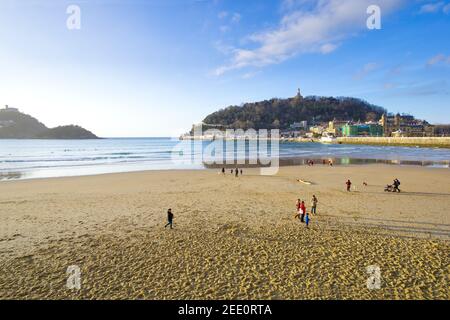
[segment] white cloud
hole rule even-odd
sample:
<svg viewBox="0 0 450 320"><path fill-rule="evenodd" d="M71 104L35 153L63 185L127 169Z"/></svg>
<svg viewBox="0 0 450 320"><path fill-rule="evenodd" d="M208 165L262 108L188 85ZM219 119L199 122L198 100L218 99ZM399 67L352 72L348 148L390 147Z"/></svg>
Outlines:
<svg viewBox="0 0 450 320"><path fill-rule="evenodd" d="M336 50L338 46L339 45L329 43L321 46L320 51L321 53L326 54L330 53Z"/></svg>
<svg viewBox="0 0 450 320"><path fill-rule="evenodd" d="M229 63L217 68L215 73L220 75L228 71L251 66L261 67L282 62L296 55L304 53L317 53L326 54L335 50L342 41L365 29L368 16L366 12L368 6L372 4L374 0L360 0L356 1L340 0L298 0L300 4L304 4L308 9L298 9L283 16L277 28L253 34L247 37L249 41L256 44L256 48L249 49L245 48L235 48ZM400 6L405 0L378 0L383 17Z"/></svg>
<svg viewBox="0 0 450 320"><path fill-rule="evenodd" d="M383 86L384 89L386 90L390 90L396 88L396 84L388 82L389 83L385 83Z"/></svg>
<svg viewBox="0 0 450 320"><path fill-rule="evenodd" d="M221 11L223 12L219 12L218 17L219 19L223 19L227 17L228 16L228 12L226 11Z"/></svg>
<svg viewBox="0 0 450 320"><path fill-rule="evenodd" d="M231 29L230 27L226 25L223 25L219 27L219 30L223 33L227 32Z"/></svg>
<svg viewBox="0 0 450 320"><path fill-rule="evenodd" d="M379 65L378 64L374 62L369 62L371 63L368 63L359 71L354 75L354 79L358 80L362 80L364 78L369 74L377 69L378 69Z"/></svg>
<svg viewBox="0 0 450 320"><path fill-rule="evenodd" d="M433 3L429 3L421 6L419 13L423 13L421 14L428 13L435 13L439 12L444 5L445 3L441 1L442 2Z"/></svg>
<svg viewBox="0 0 450 320"><path fill-rule="evenodd" d="M443 54L437 54L437 55L429 59L427 63L427 66L432 66L437 65L442 63L446 64L450 64L450 56L446 56Z"/></svg>
<svg viewBox="0 0 450 320"><path fill-rule="evenodd" d="M281 3L281 10L283 11L287 11L298 8L304 6L302 7L309 5L314 5L315 0L283 0Z"/></svg>
<svg viewBox="0 0 450 320"><path fill-rule="evenodd" d="M250 79L254 77L260 73L259 71L253 71L255 72L250 72L246 73L241 76L242 79Z"/></svg>
<svg viewBox="0 0 450 320"><path fill-rule="evenodd" d="M230 31L231 29L231 25L233 24L237 24L239 23L241 19L241 15L240 14L236 12L232 13L232 14L226 11L223 11L218 14L219 21L221 19L223 24L219 27L220 32L224 33Z"/></svg>
<svg viewBox="0 0 450 320"><path fill-rule="evenodd" d="M446 5L443 7L443 12L446 14L450 14L450 3Z"/></svg>
<svg viewBox="0 0 450 320"><path fill-rule="evenodd" d="M241 15L238 13L234 13L231 18L231 20L233 23L237 23L240 22L241 19Z"/></svg>
<svg viewBox="0 0 450 320"><path fill-rule="evenodd" d="M227 55L228 54L232 53L234 49L233 47L225 44L221 41L217 41L213 43L213 45L216 49L217 50L223 54Z"/></svg>

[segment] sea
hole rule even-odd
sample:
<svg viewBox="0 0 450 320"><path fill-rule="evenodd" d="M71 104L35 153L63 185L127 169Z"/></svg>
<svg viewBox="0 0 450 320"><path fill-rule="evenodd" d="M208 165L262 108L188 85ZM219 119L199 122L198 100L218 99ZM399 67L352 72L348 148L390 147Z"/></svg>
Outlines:
<svg viewBox="0 0 450 320"><path fill-rule="evenodd" d="M177 138L108 138L95 140L22 140L10 139L0 140L0 180L12 180L89 175L149 170L170 170L191 169L200 170L205 168L235 166L235 161L243 157L249 163L250 159L261 152L261 146L246 142L244 156L238 146L223 144L221 153L213 150L211 141L181 141ZM271 145L265 147L279 159L281 165L302 164L312 161L319 164L331 160L336 165L383 163L395 165L414 165L450 168L450 149L408 147L332 144L287 142L279 144L275 152ZM211 161L211 155L221 157L225 163ZM207 162L205 156L205 152L210 155ZM256 148L258 152L252 152Z"/></svg>

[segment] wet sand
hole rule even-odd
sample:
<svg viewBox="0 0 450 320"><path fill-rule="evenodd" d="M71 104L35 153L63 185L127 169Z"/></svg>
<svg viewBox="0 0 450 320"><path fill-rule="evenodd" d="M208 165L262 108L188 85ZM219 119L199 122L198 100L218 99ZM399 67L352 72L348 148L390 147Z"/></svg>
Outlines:
<svg viewBox="0 0 450 320"><path fill-rule="evenodd" d="M376 165L332 167L317 165L313 167L302 166L282 167L277 176L259 176L259 169L245 169L244 176L236 178L228 172L224 177L215 170L183 171L154 171L79 177L0 182L0 299L62 299L359 299L449 299L450 201L449 169ZM312 216L309 230L294 217L296 198L304 199L308 208L313 193L319 198L318 215ZM68 290L66 268L75 264L81 268L81 290ZM367 289L367 266L377 265L381 272L381 289ZM401 179L402 194L385 193L382 188L394 178ZM175 215L174 230L164 229L166 210L171 207ZM345 182L349 177L355 186L351 193L345 192ZM300 184L297 179L312 181L311 185Z"/></svg>

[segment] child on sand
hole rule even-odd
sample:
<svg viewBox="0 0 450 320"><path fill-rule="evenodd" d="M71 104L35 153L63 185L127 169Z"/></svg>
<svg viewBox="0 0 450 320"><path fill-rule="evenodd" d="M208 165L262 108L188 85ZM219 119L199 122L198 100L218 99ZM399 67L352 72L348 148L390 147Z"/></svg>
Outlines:
<svg viewBox="0 0 450 320"><path fill-rule="evenodd" d="M350 192L351 190L351 186L352 184L350 180L349 179L346 183L347 187L347 191Z"/></svg>
<svg viewBox="0 0 450 320"><path fill-rule="evenodd" d="M309 222L310 220L309 213L306 213L305 219L306 227L307 229L309 226Z"/></svg>
<svg viewBox="0 0 450 320"><path fill-rule="evenodd" d="M167 214L168 223L165 226L165 228L170 225L170 229L174 228L173 227L173 220L174 216L171 209L169 207Z"/></svg>

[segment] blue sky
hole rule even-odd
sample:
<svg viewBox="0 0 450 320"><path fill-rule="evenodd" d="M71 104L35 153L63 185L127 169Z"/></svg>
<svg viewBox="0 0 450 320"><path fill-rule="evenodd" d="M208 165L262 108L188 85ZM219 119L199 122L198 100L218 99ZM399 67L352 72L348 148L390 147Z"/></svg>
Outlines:
<svg viewBox="0 0 450 320"><path fill-rule="evenodd" d="M421 0L244 0L91 0L87 1L29 0L0 0L0 105L8 104L34 116L49 126L77 123L104 137L135 136L176 136L188 130L192 124L200 121L209 113L227 106L277 97L292 97L300 86L303 95L354 96L384 107L393 112L408 112L434 123L450 123L450 0L435 1ZM366 8L373 3L381 8L381 30L368 30ZM81 11L81 30L68 30L66 8L71 4L78 5Z"/></svg>

